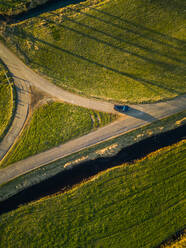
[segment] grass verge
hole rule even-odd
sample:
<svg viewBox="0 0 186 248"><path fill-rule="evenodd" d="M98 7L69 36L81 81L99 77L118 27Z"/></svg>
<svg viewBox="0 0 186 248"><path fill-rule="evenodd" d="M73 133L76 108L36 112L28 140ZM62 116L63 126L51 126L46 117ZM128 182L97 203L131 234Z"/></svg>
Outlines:
<svg viewBox="0 0 186 248"><path fill-rule="evenodd" d="M98 158L116 155L120 150L135 143L153 135L173 129L177 127L186 123L186 111L185 111L153 123L146 126L127 133L119 136L115 138L86 149L65 157L61 159L47 165L41 167L26 174L16 178L9 182L0 186L0 201L5 200L19 192L31 186L41 182L61 172L66 169L76 167L79 163L97 159Z"/></svg>
<svg viewBox="0 0 186 248"><path fill-rule="evenodd" d="M158 248L182 248L186 247L186 230L184 230L179 237L173 240L172 239L159 246Z"/></svg>
<svg viewBox="0 0 186 248"><path fill-rule="evenodd" d="M185 140L175 145L160 150L150 155L143 160L130 165L125 164L116 168L103 173L84 184L63 194L26 205L8 214L3 214L0 218L0 238L2 247L24 247L29 244L32 247L93 247L127 247L144 248L155 247L177 231L184 227L184 186L185 144Z"/></svg>
<svg viewBox="0 0 186 248"><path fill-rule="evenodd" d="M117 102L128 102L132 103L151 102L169 99L182 94L186 92L185 81L185 68L186 58L185 33L184 23L185 15L184 10L185 6L185 2L181 0L148 1L144 0L118 0L114 1L108 0L88 0L75 5L71 5L30 19L15 25L7 25L2 32L7 44L29 65L41 74L45 74L56 84L64 88L73 92L91 97L101 98Z"/></svg>
<svg viewBox="0 0 186 248"><path fill-rule="evenodd" d="M6 133L10 125L12 119L15 106L14 102L15 100L15 95L13 83L11 77L9 77L9 73L5 67L0 60L0 142ZM6 72L7 76L6 78L5 74Z"/></svg>
<svg viewBox="0 0 186 248"><path fill-rule="evenodd" d="M41 152L63 143L64 143L70 140L88 133L89 132L107 124L116 119L118 117L115 115L94 111L80 107L64 103L52 102L41 106L35 110L28 126L26 127L21 136L13 148L3 162L3 166L5 166L23 159L27 157Z"/></svg>

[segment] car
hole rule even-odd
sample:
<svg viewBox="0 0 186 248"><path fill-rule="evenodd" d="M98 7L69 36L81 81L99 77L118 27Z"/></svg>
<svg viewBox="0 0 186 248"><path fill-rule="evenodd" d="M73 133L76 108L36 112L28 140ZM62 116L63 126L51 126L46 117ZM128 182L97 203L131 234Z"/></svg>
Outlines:
<svg viewBox="0 0 186 248"><path fill-rule="evenodd" d="M124 113L122 112L125 112L129 111L129 106L127 105L115 105L114 108L116 111Z"/></svg>

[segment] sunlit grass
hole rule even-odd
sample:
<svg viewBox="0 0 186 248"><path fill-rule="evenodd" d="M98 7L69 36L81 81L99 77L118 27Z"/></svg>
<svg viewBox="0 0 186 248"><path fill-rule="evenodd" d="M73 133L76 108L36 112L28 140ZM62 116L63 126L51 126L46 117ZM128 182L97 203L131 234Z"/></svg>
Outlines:
<svg viewBox="0 0 186 248"><path fill-rule="evenodd" d="M71 139L81 136L99 127L103 126L116 119L116 115L94 111L80 107L64 103L51 102L42 106L35 110L29 124L24 130L22 135L13 149L8 156L4 164L5 165L15 162L53 147L66 142Z"/></svg>
<svg viewBox="0 0 186 248"><path fill-rule="evenodd" d="M5 33L11 40L8 44L31 66L42 73L47 75L54 83L66 89L83 95L96 97L119 102L152 102L175 97L186 92L185 75L186 53L185 47L184 10L184 1L180 0L151 1L141 0L143 1L131 0L101 1L101 4L96 5L99 1L94 1L88 0L76 5L72 5L35 17L24 22L10 27L7 26Z"/></svg>
<svg viewBox="0 0 186 248"><path fill-rule="evenodd" d="M164 245L163 244L161 248L185 248L186 246L186 230L178 239L174 241L170 241L166 243Z"/></svg>
<svg viewBox="0 0 186 248"><path fill-rule="evenodd" d="M21 207L17 210L7 214L3 214L0 218L0 233L1 247L35 247L99 247L109 247L146 248L155 247L163 241L184 227L184 192L185 188L184 184L185 146L185 142L181 142L176 145L161 150L150 155L143 160L129 165L125 164L119 167L100 174L87 183L85 183L71 191Z"/></svg>

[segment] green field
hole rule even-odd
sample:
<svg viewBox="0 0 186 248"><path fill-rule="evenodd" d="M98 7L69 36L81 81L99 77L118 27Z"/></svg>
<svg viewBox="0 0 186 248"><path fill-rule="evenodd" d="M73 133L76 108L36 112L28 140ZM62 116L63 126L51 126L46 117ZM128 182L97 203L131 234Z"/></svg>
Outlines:
<svg viewBox="0 0 186 248"><path fill-rule="evenodd" d="M152 102L175 97L186 92L185 75L186 54L185 29L184 23L186 15L184 10L186 6L185 1L181 0L166 0L162 1L158 0L118 0L114 1L108 0L88 0L76 5L71 5L27 20L15 25L7 25L3 33L7 43L14 50L33 68L42 73L47 75L54 83L66 89L79 94L101 98L118 102Z"/></svg>
<svg viewBox="0 0 186 248"><path fill-rule="evenodd" d="M85 183L68 192L21 207L15 211L5 214L0 217L0 235L1 247L61 247L66 248L86 247L107 248L105 247L150 248L155 247L173 234L184 227L184 192L185 188L184 181L184 174L186 158L185 155L186 143L183 141L175 145L161 150L150 155L143 160L129 165L125 164L116 168L100 174L87 183Z"/></svg>
<svg viewBox="0 0 186 248"><path fill-rule="evenodd" d="M0 66L0 142L2 138L4 134L4 133L7 128L11 118L13 109L13 98L12 85L8 85L10 84L8 83L4 73L5 69L1 63Z"/></svg>
<svg viewBox="0 0 186 248"><path fill-rule="evenodd" d="M105 125L116 119L116 115L99 112L64 103L52 102L41 106L35 110L28 126L26 127L17 143L4 162L3 165L7 165L43 151L58 145L66 142L71 139L87 134L87 133Z"/></svg>

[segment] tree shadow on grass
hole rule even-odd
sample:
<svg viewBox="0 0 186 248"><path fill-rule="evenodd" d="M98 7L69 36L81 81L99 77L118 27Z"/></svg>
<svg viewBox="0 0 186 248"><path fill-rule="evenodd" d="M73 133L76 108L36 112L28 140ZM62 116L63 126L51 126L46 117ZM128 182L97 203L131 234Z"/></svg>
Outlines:
<svg viewBox="0 0 186 248"><path fill-rule="evenodd" d="M154 80L150 80L142 78L141 78L138 76L137 75L126 72L121 71L103 64L80 55L68 50L61 47L59 47L54 44L48 43L50 42L45 41L33 36L31 33L26 33L25 31L21 30L22 31L17 30L16 31L15 35L19 37L24 39L28 39L33 42L39 42L45 45L55 49L61 52L69 55L78 59L89 63L108 70L112 72L116 73L134 80L143 84L146 86L154 86L158 87L175 94L180 94L180 92L165 85L162 85L161 83Z"/></svg>
<svg viewBox="0 0 186 248"><path fill-rule="evenodd" d="M68 26L61 23L59 24L46 18L41 18L41 20L44 20L48 22L49 23L55 24L55 25L63 28L78 34L84 37L89 39L94 40L99 43L106 45L121 52L134 56L145 61L161 68L163 68L167 71L171 72L172 73L185 73L185 68L182 67L174 64L163 62L159 60L152 59L152 55L151 54L151 58L141 55L138 53L131 51L130 51L127 49L122 48L118 46L116 46L107 41L105 41L96 37L85 33L81 31ZM176 69L178 70L175 70Z"/></svg>
<svg viewBox="0 0 186 248"><path fill-rule="evenodd" d="M119 29L123 30L129 33L131 33L138 36L150 41L153 42L157 43L166 47L170 47L170 48L178 50L185 51L185 48L175 46L171 44L167 43L167 41L162 41L157 38L151 38L153 37L145 33L140 32L142 31L134 30L132 26L132 29L131 27L129 28L125 26L113 23L113 22L105 20L105 19L95 16L89 13L85 12L75 9L73 9L69 7L69 9L75 12L81 13L81 14L91 18L93 18L99 21L112 26ZM104 14L107 14L107 13L92 7L90 8L93 10L95 10L100 12ZM127 22L134 25L133 23L128 21L129 20L123 20L125 23L126 24ZM140 27L142 28L144 26L138 26L136 23L135 25L136 27ZM108 15L112 17L116 17L109 14ZM184 44L186 43L183 40ZM169 36L168 36L169 38L171 37ZM153 31L152 29L151 31ZM150 29L149 30L150 32ZM154 33L155 35L155 32Z"/></svg>
<svg viewBox="0 0 186 248"><path fill-rule="evenodd" d="M162 56L177 62L181 63L185 65L186 63L186 61L179 59L175 57L159 51L143 45L141 45L138 43L132 42L129 40L122 38L118 36L113 36L115 35L106 32L102 30L98 30L98 29L92 26L88 25L84 23L78 22L78 21L68 17L64 17L64 20L66 20L78 25L84 27L88 29L106 36L116 40L120 42L126 43L126 44L134 47L137 48L141 49L150 53ZM51 14L51 16L60 16L57 14ZM46 19L45 19L46 21L51 22L53 21ZM54 24L59 25L54 22L53 22ZM159 60L158 63L159 65Z"/></svg>
<svg viewBox="0 0 186 248"><path fill-rule="evenodd" d="M136 28L140 30L143 32L147 31L149 32L149 36L152 35L157 35L156 39L163 38L165 41L165 46L167 42L167 41L174 42L175 42L175 45L179 45L180 46L179 47L172 47L176 49L181 49L186 52L186 49L181 47L180 47L182 45L186 46L186 41L181 40L174 37L172 37L166 34L161 33L157 31L146 27L141 25L142 24L137 24L126 19L118 17L119 16L114 15L99 9L92 7L91 8L91 9L99 13L103 14L112 18L117 19L124 23L125 24L129 24L132 28Z"/></svg>

